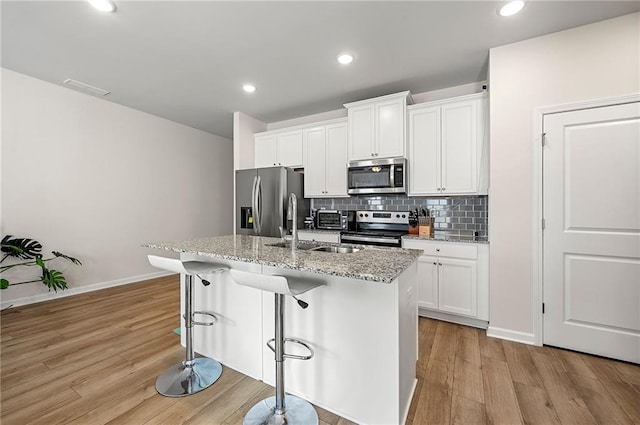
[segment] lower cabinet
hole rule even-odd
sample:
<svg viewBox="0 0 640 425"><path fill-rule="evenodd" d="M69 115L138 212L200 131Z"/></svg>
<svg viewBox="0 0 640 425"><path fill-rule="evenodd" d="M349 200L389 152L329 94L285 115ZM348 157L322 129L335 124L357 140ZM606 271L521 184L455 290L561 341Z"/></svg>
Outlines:
<svg viewBox="0 0 640 425"><path fill-rule="evenodd" d="M301 241L307 241L329 243L340 243L340 231L309 231L299 230L298 233L298 239Z"/></svg>
<svg viewBox="0 0 640 425"><path fill-rule="evenodd" d="M418 260L417 286L418 290L418 305L420 314L431 317L479 326L487 326L483 322L488 320L488 244L480 244L433 241L418 239L403 239L403 248L423 249L424 253ZM472 319L471 323L463 319Z"/></svg>

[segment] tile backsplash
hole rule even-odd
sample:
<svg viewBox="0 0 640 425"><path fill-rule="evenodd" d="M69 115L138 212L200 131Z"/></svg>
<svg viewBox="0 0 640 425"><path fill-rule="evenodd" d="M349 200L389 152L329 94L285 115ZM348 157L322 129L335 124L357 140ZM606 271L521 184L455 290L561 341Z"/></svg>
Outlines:
<svg viewBox="0 0 640 425"><path fill-rule="evenodd" d="M462 236L471 236L486 237L488 233L488 196L462 197L408 197L404 195L380 195L378 196L354 196L347 198L322 198L312 199L311 207L317 209L368 210L410 211L416 208L426 208L434 218L434 231L444 231Z"/></svg>

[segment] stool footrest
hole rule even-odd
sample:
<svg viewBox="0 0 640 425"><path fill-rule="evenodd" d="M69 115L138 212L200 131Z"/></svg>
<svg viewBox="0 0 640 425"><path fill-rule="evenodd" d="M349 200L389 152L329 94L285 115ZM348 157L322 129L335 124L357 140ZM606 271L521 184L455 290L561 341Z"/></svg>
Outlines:
<svg viewBox="0 0 640 425"><path fill-rule="evenodd" d="M213 319L212 320L208 322L203 322L193 321L193 325L206 326L211 326L217 322L218 318L214 314L207 312L200 311L196 311L192 314L195 316L196 315L203 315L208 316Z"/></svg>
<svg viewBox="0 0 640 425"><path fill-rule="evenodd" d="M313 349L306 343L300 340L292 338L285 338L283 342L289 342L293 343L298 344L304 347L309 351L309 355L299 355L284 353L282 357L286 358L302 360L307 360L311 359L314 355ZM275 345L271 345L275 343L275 338L271 338L273 339L268 340L266 344L275 354Z"/></svg>

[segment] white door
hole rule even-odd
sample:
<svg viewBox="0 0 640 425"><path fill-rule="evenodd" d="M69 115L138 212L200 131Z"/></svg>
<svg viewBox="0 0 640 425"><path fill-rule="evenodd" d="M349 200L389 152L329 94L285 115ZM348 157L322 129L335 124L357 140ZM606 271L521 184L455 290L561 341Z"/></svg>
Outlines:
<svg viewBox="0 0 640 425"><path fill-rule="evenodd" d="M480 100L468 100L460 102L443 105L441 113L442 127L442 149L441 153L442 163L442 192L451 194L470 193L477 192L477 157L479 141L478 122Z"/></svg>
<svg viewBox="0 0 640 425"><path fill-rule="evenodd" d="M349 161L370 159L374 158L374 104L350 108L348 109L349 141Z"/></svg>
<svg viewBox="0 0 640 425"><path fill-rule="evenodd" d="M325 195L327 196L342 197L347 196L347 122L343 123L328 125L326 128L326 160Z"/></svg>
<svg viewBox="0 0 640 425"><path fill-rule="evenodd" d="M304 137L305 159L304 165L305 169L304 182L304 196L307 198L325 195L325 171L326 167L325 160L325 153L326 149L325 138L325 127L316 127L305 131Z"/></svg>
<svg viewBox="0 0 640 425"><path fill-rule="evenodd" d="M424 108L415 108L409 111L409 142L410 146L409 167L410 178L409 182L409 195L419 195L440 194L440 169L441 165L440 156L440 106Z"/></svg>
<svg viewBox="0 0 640 425"><path fill-rule="evenodd" d="M437 264L438 259L436 257L422 256L418 258L417 282L418 288L418 306L431 309L438 309L438 268Z"/></svg>
<svg viewBox="0 0 640 425"><path fill-rule="evenodd" d="M544 343L599 355L640 363L640 102L546 115L543 122L546 142L543 152L543 208L546 225L543 236Z"/></svg>
<svg viewBox="0 0 640 425"><path fill-rule="evenodd" d="M444 258L438 258L438 265L439 287L438 291L439 309L446 312L476 317L477 315L477 261L473 260L468 260Z"/></svg>
<svg viewBox="0 0 640 425"><path fill-rule="evenodd" d="M377 141L377 146L375 150L375 158L405 157L405 136L404 134L406 125L405 118L405 99L401 98L377 103L375 107L375 120L376 124L375 131L375 137Z"/></svg>
<svg viewBox="0 0 640 425"><path fill-rule="evenodd" d="M278 166L295 167L302 167L303 163L303 137L302 130L293 131L282 133L278 135Z"/></svg>
<svg viewBox="0 0 640 425"><path fill-rule="evenodd" d="M270 135L262 136L255 136L254 163L256 168L272 167L277 165L277 139L275 133Z"/></svg>

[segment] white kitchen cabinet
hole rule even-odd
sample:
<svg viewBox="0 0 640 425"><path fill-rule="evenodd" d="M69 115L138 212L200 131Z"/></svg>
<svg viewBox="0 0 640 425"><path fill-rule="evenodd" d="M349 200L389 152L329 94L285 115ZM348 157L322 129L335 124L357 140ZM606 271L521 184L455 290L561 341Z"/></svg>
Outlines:
<svg viewBox="0 0 640 425"><path fill-rule="evenodd" d="M300 241L306 241L328 243L340 243L340 231L319 231L299 230L298 233L298 237Z"/></svg>
<svg viewBox="0 0 640 425"><path fill-rule="evenodd" d="M485 327L488 320L488 244L461 243L437 241L412 238L403 238L403 248L423 249L423 254L418 260L418 276L417 281L419 311L421 315L477 326Z"/></svg>
<svg viewBox="0 0 640 425"><path fill-rule="evenodd" d="M412 103L410 93L408 91L352 103L343 105L348 109L348 161L398 157L404 157L406 152L406 105Z"/></svg>
<svg viewBox="0 0 640 425"><path fill-rule="evenodd" d="M418 280L417 284L418 290L418 306L433 309L438 309L438 275L437 258L422 255L418 260Z"/></svg>
<svg viewBox="0 0 640 425"><path fill-rule="evenodd" d="M304 193L306 198L337 197L347 197L347 120L341 119L310 128L304 130L303 141L305 177L304 182Z"/></svg>
<svg viewBox="0 0 640 425"><path fill-rule="evenodd" d="M303 135L301 129L290 130L272 131L254 134L254 162L256 168L279 166L284 166L294 168L303 167Z"/></svg>
<svg viewBox="0 0 640 425"><path fill-rule="evenodd" d="M468 195L487 194L488 186L488 169L486 96L482 93L441 101L409 106L409 196L448 195Z"/></svg>
<svg viewBox="0 0 640 425"><path fill-rule="evenodd" d="M255 135L254 160L256 168L258 168L277 166L278 159L277 154L277 138L275 134L263 134L261 135Z"/></svg>

